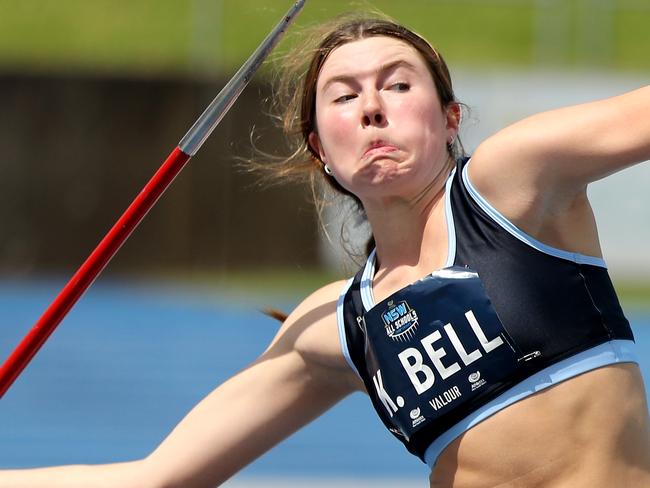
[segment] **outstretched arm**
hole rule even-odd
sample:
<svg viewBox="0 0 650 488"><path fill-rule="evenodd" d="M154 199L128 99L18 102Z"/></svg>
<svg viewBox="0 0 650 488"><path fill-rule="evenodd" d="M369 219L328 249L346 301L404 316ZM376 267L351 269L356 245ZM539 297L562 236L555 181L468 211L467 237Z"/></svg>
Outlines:
<svg viewBox="0 0 650 488"><path fill-rule="evenodd" d="M527 192L543 191L548 193L556 191L565 195L584 190L587 184L600 179L631 165L650 159L650 85L628 93L603 100L541 113L525 119L506 128L485 141L477 150L473 158L471 173L486 194L498 194L504 183Z"/></svg>
<svg viewBox="0 0 650 488"><path fill-rule="evenodd" d="M93 487L213 487L224 481L261 454L315 418L359 386L340 352L335 319L336 297L342 285L338 283L324 288L305 300L287 320L268 349L252 364L212 392L187 415L156 450L144 460L128 463L100 466L78 466L0 473L0 487L56 488Z"/></svg>

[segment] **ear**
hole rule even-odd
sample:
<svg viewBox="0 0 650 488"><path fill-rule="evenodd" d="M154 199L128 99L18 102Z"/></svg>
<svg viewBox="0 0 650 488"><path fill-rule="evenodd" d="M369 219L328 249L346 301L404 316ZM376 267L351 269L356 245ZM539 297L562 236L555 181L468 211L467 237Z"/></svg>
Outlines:
<svg viewBox="0 0 650 488"><path fill-rule="evenodd" d="M314 152L318 154L321 161L326 164L327 163L325 154L323 150L317 133L313 131L309 134L308 141L309 145Z"/></svg>
<svg viewBox="0 0 650 488"><path fill-rule="evenodd" d="M458 134L462 115L461 108L458 103L453 102L448 104L446 108L447 130L448 141L456 138Z"/></svg>

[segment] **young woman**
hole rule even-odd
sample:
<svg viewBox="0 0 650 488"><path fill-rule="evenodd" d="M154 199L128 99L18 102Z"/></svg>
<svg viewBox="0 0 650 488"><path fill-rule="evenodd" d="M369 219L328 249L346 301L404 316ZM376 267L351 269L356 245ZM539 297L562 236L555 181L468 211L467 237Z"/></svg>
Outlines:
<svg viewBox="0 0 650 488"><path fill-rule="evenodd" d="M363 269L350 281L333 283L308 296L287 318L273 341L259 358L200 402L148 458L134 462L104 466L75 466L0 473L0 487L214 487L355 390L367 391L377 412L390 431L413 453L431 466L431 487L467 487L510 486L573 487L650 486L650 424L642 379L634 357L633 338L606 271L586 190L589 183L650 158L650 86L607 100L536 115L499 132L482 143L469 160L461 156L457 139L461 112L443 59L428 43L404 27L382 19L359 19L337 23L324 35L297 87L285 119L287 132L301 138L294 154L278 172L284 175L306 172L359 202L371 226L375 247Z"/></svg>

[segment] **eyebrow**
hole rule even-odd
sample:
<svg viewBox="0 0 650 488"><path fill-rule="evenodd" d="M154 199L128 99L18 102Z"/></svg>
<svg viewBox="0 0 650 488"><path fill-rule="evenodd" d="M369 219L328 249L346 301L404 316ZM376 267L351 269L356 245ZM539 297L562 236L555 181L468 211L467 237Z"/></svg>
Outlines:
<svg viewBox="0 0 650 488"><path fill-rule="evenodd" d="M399 59L394 61L381 65L376 72L379 73L383 73L393 71L399 68L405 68L411 71L415 71L415 66L411 63L403 59ZM331 85L337 82L347 83L355 81L355 76L349 75L339 75L330 78L325 82L322 88L323 92L327 90Z"/></svg>

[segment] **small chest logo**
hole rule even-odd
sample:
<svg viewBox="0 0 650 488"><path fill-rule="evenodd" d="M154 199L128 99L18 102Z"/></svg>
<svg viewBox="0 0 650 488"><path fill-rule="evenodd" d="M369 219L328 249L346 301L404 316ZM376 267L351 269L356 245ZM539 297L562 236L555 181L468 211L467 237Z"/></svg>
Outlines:
<svg viewBox="0 0 650 488"><path fill-rule="evenodd" d="M393 301L389 301L387 309L382 314L382 318L387 335L392 339L398 341L406 341L412 338L418 326L418 316L416 311L410 307L406 301L402 301L395 304Z"/></svg>
<svg viewBox="0 0 650 488"><path fill-rule="evenodd" d="M421 415L421 412L420 407L410 411L410 417L412 420L412 427L415 427L419 425L426 420L424 416Z"/></svg>
<svg viewBox="0 0 650 488"><path fill-rule="evenodd" d="M481 378L481 374L479 370L469 375L468 380L471 384L471 391L474 391L479 388L486 384L486 380Z"/></svg>

